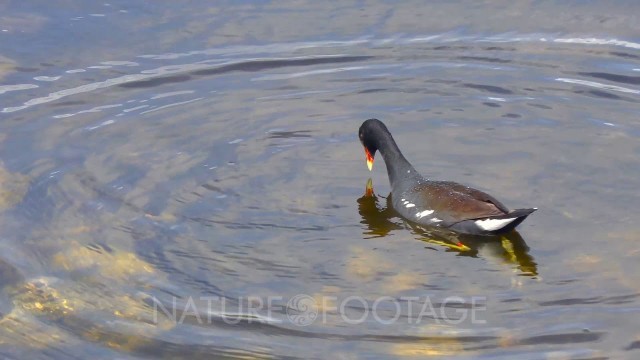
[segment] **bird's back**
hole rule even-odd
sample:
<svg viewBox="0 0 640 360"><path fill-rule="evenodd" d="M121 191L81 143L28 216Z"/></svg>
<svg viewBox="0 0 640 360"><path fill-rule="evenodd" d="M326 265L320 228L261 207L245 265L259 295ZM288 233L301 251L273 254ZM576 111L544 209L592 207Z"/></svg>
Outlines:
<svg viewBox="0 0 640 360"><path fill-rule="evenodd" d="M471 188L455 182L423 180L412 184L405 182L393 188L392 195L394 209L406 218L420 224L432 226L449 226L460 221L503 215L508 213L508 209L501 203L491 196L479 190Z"/></svg>

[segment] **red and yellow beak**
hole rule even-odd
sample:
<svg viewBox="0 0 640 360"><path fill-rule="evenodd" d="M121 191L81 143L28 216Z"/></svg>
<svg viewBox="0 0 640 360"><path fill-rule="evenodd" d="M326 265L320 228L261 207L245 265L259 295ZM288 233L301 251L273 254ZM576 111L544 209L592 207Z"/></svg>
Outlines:
<svg viewBox="0 0 640 360"><path fill-rule="evenodd" d="M365 146L364 151L365 149L366 159L367 165L369 170L371 171L373 167L374 157Z"/></svg>

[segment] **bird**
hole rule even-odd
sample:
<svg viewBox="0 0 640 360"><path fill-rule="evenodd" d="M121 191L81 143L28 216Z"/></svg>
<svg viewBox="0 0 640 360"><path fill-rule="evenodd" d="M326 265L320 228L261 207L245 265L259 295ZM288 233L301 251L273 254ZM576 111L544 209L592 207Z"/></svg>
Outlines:
<svg viewBox="0 0 640 360"><path fill-rule="evenodd" d="M359 139L364 148L368 170L372 170L376 151L380 152L385 162L391 188L391 206L405 219L422 226L444 228L460 233L475 235L497 235L510 232L538 208L527 208L510 210L494 197L482 191L451 181L432 180L422 177L403 155L386 125L378 119L368 119L359 127Z"/></svg>

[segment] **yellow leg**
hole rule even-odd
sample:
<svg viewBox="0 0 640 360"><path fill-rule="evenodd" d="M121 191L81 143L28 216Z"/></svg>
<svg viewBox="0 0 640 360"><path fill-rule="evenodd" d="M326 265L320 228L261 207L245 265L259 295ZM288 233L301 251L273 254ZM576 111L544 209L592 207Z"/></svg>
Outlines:
<svg viewBox="0 0 640 360"><path fill-rule="evenodd" d="M433 244L443 246L459 251L470 251L471 249L462 243L454 244L447 242L433 239L429 239L425 238L420 240Z"/></svg>

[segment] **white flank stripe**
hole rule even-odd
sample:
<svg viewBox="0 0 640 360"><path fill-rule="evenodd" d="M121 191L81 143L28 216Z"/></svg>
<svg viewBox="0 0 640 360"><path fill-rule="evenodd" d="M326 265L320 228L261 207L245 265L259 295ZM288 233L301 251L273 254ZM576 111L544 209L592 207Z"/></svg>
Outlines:
<svg viewBox="0 0 640 360"><path fill-rule="evenodd" d="M435 212L433 211L435 210L424 210L426 211L418 212L416 215L417 218L421 218L425 216L427 216Z"/></svg>
<svg viewBox="0 0 640 360"><path fill-rule="evenodd" d="M515 218L507 218L505 219L491 219L479 220L475 221L476 225L483 230L488 231L492 231L500 229L504 227L513 221L517 219Z"/></svg>
<svg viewBox="0 0 640 360"><path fill-rule="evenodd" d="M415 206L415 204L409 203L408 202L405 206L408 208L416 207Z"/></svg>
<svg viewBox="0 0 640 360"><path fill-rule="evenodd" d="M434 218L430 220L435 223L440 222L444 221L443 220L438 218Z"/></svg>

